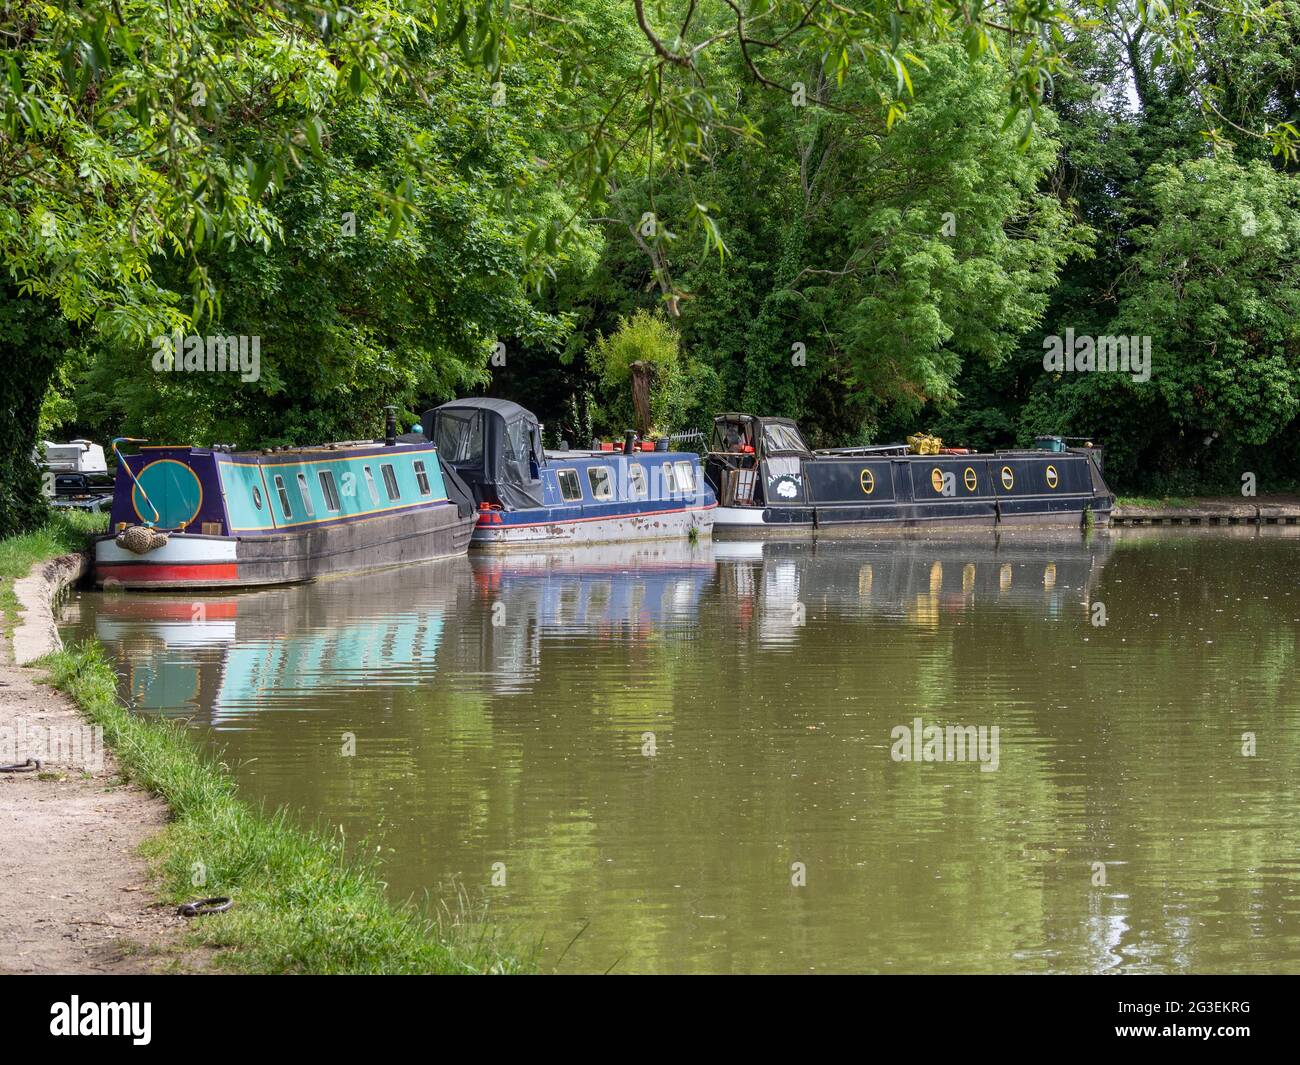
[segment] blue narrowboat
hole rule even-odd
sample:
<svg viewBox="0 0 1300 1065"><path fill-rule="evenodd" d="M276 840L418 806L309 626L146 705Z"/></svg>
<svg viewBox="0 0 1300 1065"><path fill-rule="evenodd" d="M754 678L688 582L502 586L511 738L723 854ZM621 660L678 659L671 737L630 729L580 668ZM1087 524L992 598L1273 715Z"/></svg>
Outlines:
<svg viewBox="0 0 1300 1065"><path fill-rule="evenodd" d="M588 543L710 535L717 501L704 478L699 456L693 453L634 450L605 451L543 450L540 425L531 412L512 402L491 397L452 401L424 414L422 429L475 499L479 517L471 541L474 546L494 548L549 542Z"/></svg>
<svg viewBox="0 0 1300 1065"><path fill-rule="evenodd" d="M465 552L476 518L474 504L456 483L449 488L436 448L417 434L397 440L391 421L387 439L248 452L178 446L142 447L138 454L119 454L110 532L94 544L94 578L96 585L134 589L220 588L293 583L328 575L426 561Z"/></svg>
<svg viewBox="0 0 1300 1065"><path fill-rule="evenodd" d="M1077 447L980 453L954 448L935 454L912 454L904 444L814 451L807 446L795 421L730 412L716 417L705 465L707 478L719 501L714 533L746 539L755 535L826 536L883 530L1023 526L1080 528L1087 520L1107 525L1114 498L1102 477L1099 448Z"/></svg>

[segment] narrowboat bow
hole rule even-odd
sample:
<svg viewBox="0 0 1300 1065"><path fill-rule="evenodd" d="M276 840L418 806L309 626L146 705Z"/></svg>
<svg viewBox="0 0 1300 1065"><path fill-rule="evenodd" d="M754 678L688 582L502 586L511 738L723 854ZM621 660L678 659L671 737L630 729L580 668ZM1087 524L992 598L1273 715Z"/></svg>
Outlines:
<svg viewBox="0 0 1300 1065"><path fill-rule="evenodd" d="M705 536L711 533L716 500L704 480L698 454L626 449L618 451L544 451L540 425L532 413L512 402L492 397L452 401L424 414L423 433L438 446L440 454L473 495L478 508L478 522L471 541L474 546L499 548L517 544L584 543Z"/></svg>
<svg viewBox="0 0 1300 1065"><path fill-rule="evenodd" d="M425 561L464 553L475 521L473 502L446 479L436 449L427 442L398 441L391 426L386 441L366 441L243 453L192 447L148 447L133 455L120 454L110 533L94 543L94 579L97 586L136 589L219 588L293 583L330 575Z"/></svg>
<svg viewBox="0 0 1300 1065"><path fill-rule="evenodd" d="M959 526L989 527L1009 525L1080 527L1087 512L1098 525L1108 524L1113 498L1103 479L1096 449L1076 448L978 453L955 450L931 455L911 454L903 444L812 452L793 420L729 413L716 417L705 463L706 476L720 503L715 516L715 533L740 537L769 534L802 536L860 532L875 529L926 529Z"/></svg>

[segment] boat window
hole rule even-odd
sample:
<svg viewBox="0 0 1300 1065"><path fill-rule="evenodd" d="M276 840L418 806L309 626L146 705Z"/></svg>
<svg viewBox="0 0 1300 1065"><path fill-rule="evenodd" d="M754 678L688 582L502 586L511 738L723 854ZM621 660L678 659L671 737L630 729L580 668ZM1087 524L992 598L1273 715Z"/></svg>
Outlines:
<svg viewBox="0 0 1300 1065"><path fill-rule="evenodd" d="M718 419L715 423L710 449L715 452L740 452L752 444L748 421Z"/></svg>
<svg viewBox="0 0 1300 1065"><path fill-rule="evenodd" d="M562 499L567 502L574 502L582 499L582 491L576 470L571 469L559 470L557 476Z"/></svg>
<svg viewBox="0 0 1300 1065"><path fill-rule="evenodd" d="M314 517L314 508L311 501L309 488L307 479L305 474L300 472L296 475L300 496L302 500L305 512L308 517Z"/></svg>
<svg viewBox="0 0 1300 1065"><path fill-rule="evenodd" d="M693 466L689 461L683 460L675 463L678 486L681 491L691 494L695 489L695 483Z"/></svg>
<svg viewBox="0 0 1300 1065"><path fill-rule="evenodd" d="M481 465L483 454L483 423L481 412L474 410L461 411L453 410L442 410L436 414L434 430L434 441L439 452L450 462L458 464Z"/></svg>
<svg viewBox="0 0 1300 1065"><path fill-rule="evenodd" d="M430 495L430 481L423 461L414 461L413 468L416 475L419 491L421 495Z"/></svg>
<svg viewBox="0 0 1300 1065"><path fill-rule="evenodd" d="M381 473L383 477L387 495L390 500L396 500L400 499L400 493L394 469L391 464L381 464Z"/></svg>
<svg viewBox="0 0 1300 1065"><path fill-rule="evenodd" d="M291 519L293 515L289 499L283 479L280 475L276 475L274 479L284 518Z"/></svg>
<svg viewBox="0 0 1300 1065"><path fill-rule="evenodd" d="M588 468L588 477L594 499L601 501L613 499L613 488L609 468L604 466L593 466Z"/></svg>
<svg viewBox="0 0 1300 1065"><path fill-rule="evenodd" d="M764 429L764 443L766 451L797 451L806 452L808 449L797 429L793 426L778 424L765 424Z"/></svg>
<svg viewBox="0 0 1300 1065"><path fill-rule="evenodd" d="M260 511L263 507L263 501L261 492L259 487L253 485L252 490L252 498L255 508Z"/></svg>
<svg viewBox="0 0 1300 1065"><path fill-rule="evenodd" d="M629 497L633 499L643 499L647 497L647 481L644 467L638 464L631 464L628 469L629 489Z"/></svg>
<svg viewBox="0 0 1300 1065"><path fill-rule="evenodd" d="M323 470L318 472L318 476L325 499L327 510L337 513L340 509L340 505L334 475L332 471Z"/></svg>
<svg viewBox="0 0 1300 1065"><path fill-rule="evenodd" d="M372 505L378 505L379 501L379 495L378 490L371 467L367 465L363 469Z"/></svg>
<svg viewBox="0 0 1300 1065"><path fill-rule="evenodd" d="M663 484L663 494L667 496L677 491L676 479L672 462L666 462L661 465Z"/></svg>

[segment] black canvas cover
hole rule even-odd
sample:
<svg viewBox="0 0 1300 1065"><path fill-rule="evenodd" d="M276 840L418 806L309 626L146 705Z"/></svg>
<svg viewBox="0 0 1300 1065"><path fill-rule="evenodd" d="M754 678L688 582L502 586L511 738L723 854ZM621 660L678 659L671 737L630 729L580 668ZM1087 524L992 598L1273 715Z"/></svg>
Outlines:
<svg viewBox="0 0 1300 1065"><path fill-rule="evenodd" d="M496 503L508 510L528 509L542 506L541 468L545 461L539 424L531 412L510 401L488 398L454 400L424 414L422 421L424 432L437 446L442 461L453 468L478 502Z"/></svg>

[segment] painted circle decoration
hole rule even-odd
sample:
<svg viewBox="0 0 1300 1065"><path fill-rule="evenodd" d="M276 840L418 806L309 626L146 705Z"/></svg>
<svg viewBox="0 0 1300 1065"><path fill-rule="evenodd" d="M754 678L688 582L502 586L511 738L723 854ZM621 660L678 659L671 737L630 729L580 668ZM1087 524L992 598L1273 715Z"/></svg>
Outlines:
<svg viewBox="0 0 1300 1065"><path fill-rule="evenodd" d="M861 470L860 479L860 485L863 492L868 495L873 493L875 485L875 480L874 475L870 469L865 468Z"/></svg>
<svg viewBox="0 0 1300 1065"><path fill-rule="evenodd" d="M1052 465L1048 465L1045 472L1046 476L1046 481L1049 488L1053 489L1057 488L1059 481L1059 477L1056 468Z"/></svg>
<svg viewBox="0 0 1300 1065"><path fill-rule="evenodd" d="M1009 466L1002 466L1000 473L1002 486L1007 490L1011 490L1014 486L1014 474Z"/></svg>
<svg viewBox="0 0 1300 1065"><path fill-rule="evenodd" d="M202 506L203 496L202 486L196 473L185 463L172 459L160 459L147 464L137 473L132 491L132 501L135 512L142 522L151 522L161 529L178 529L193 521ZM158 513L155 519L155 507Z"/></svg>
<svg viewBox="0 0 1300 1065"><path fill-rule="evenodd" d="M975 472L972 467L966 467L963 476L964 483L968 491L975 492L977 487L977 477Z"/></svg>
<svg viewBox="0 0 1300 1065"><path fill-rule="evenodd" d="M931 481L934 491L942 494L944 482L942 471L936 467L931 471Z"/></svg>

